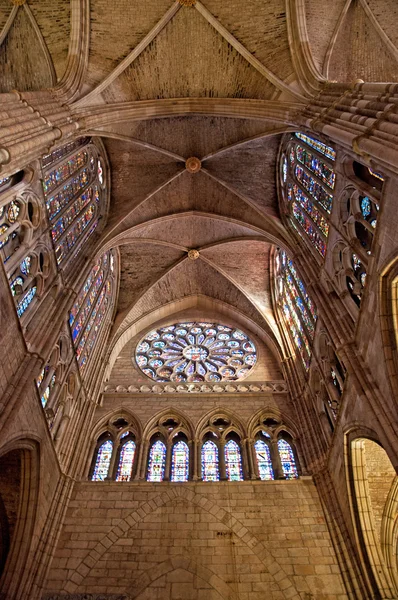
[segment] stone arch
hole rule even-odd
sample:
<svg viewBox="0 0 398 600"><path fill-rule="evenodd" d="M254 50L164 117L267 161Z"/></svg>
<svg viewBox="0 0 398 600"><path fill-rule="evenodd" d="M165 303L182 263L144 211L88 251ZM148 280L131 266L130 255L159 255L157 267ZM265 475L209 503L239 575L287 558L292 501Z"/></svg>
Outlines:
<svg viewBox="0 0 398 600"><path fill-rule="evenodd" d="M225 582L221 578L206 567L189 558L178 557L174 557L159 564L157 567L148 569L141 577L137 583L136 590L131 596L132 600L136 598L139 600L140 595L152 584L161 577L178 570L187 572L201 579L217 592L222 600L237 600L237 596Z"/></svg>
<svg viewBox="0 0 398 600"><path fill-rule="evenodd" d="M398 518L397 514L398 500L398 481L395 470L376 433L370 429L358 427L346 433L346 473L351 512L354 528L358 551L366 568L366 576L373 593L384 598L396 598L398 591L398 573L394 556L394 538L396 543Z"/></svg>
<svg viewBox="0 0 398 600"><path fill-rule="evenodd" d="M180 410L171 406L168 408L164 409L150 418L143 428L143 439L147 439L155 430L160 421L167 418L174 418L180 422L181 426L175 431L185 430L188 435L188 439L193 439L194 432L194 428L192 423L190 419Z"/></svg>
<svg viewBox="0 0 398 600"><path fill-rule="evenodd" d="M381 277L379 291L380 313L380 318L381 324L380 328L383 344L386 365L393 396L398 397L398 320L397 316L398 296L398 256L394 255L389 257L384 268L381 273Z"/></svg>
<svg viewBox="0 0 398 600"><path fill-rule="evenodd" d="M231 423L231 427L228 428L228 432L232 428L233 431L237 430L239 434L243 439L247 437L247 429L241 419L234 412L227 409L223 407L219 407L212 410L202 417L198 423L196 427L195 433L197 438L201 438L203 433L207 430L209 421L218 418L225 418L229 419Z"/></svg>
<svg viewBox="0 0 398 600"><path fill-rule="evenodd" d="M257 539L239 520L232 516L230 512L220 507L213 501L187 488L175 486L170 488L164 493L147 502L142 503L138 508L122 519L103 537L71 573L69 579L64 585L62 592L75 593L91 570L112 545L116 543L127 531L153 512L167 503L179 499L183 499L204 509L229 528L257 557L264 565L285 598L289 598L293 600L299 600L299 595L296 590L293 583L289 578L283 568L267 549L264 543Z"/></svg>
<svg viewBox="0 0 398 600"><path fill-rule="evenodd" d="M7 460L8 456L15 458L20 471L19 479L12 473L12 479L9 481L10 485L19 484L15 505L16 509L12 535L9 541L9 546L5 562L3 574L0 580L0 597L15 597L22 593L28 584L29 570L28 566L31 560L33 541L33 531L36 520L37 502L39 490L39 445L34 439L14 439L0 449L0 461ZM7 480L1 483L7 484ZM1 472L4 473L4 467Z"/></svg>

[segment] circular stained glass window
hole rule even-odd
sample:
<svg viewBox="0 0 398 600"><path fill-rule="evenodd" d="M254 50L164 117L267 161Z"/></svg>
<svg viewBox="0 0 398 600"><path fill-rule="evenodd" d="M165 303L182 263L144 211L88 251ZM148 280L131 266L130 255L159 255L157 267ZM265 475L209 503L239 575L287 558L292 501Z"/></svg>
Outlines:
<svg viewBox="0 0 398 600"><path fill-rule="evenodd" d="M150 331L137 346L135 354L136 363L143 373L153 380L160 382L204 382L235 381L247 376L257 362L256 346L251 339L240 330L216 323L202 322L184 322Z"/></svg>

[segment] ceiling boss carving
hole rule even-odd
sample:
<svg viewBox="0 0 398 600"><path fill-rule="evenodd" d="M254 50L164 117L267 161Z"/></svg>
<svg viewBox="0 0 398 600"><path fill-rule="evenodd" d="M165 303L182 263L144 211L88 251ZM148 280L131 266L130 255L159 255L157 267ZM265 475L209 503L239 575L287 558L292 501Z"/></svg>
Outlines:
<svg viewBox="0 0 398 600"><path fill-rule="evenodd" d="M196 173L200 171L201 167L201 160L196 157L189 157L186 161L185 166L186 164L186 169L191 173Z"/></svg>
<svg viewBox="0 0 398 600"><path fill-rule="evenodd" d="M200 256L200 252L199 251L195 249L192 249L188 251L188 258L193 261L197 260Z"/></svg>

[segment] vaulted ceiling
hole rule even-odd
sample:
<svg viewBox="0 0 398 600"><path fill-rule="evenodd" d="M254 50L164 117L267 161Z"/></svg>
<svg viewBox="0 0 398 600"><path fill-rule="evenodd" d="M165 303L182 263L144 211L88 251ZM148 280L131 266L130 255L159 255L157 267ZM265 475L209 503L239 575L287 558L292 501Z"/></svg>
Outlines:
<svg viewBox="0 0 398 600"><path fill-rule="evenodd" d="M145 0L89 0L28 0L20 6L20 0L0 0L0 90L35 90L53 86L75 68L76 52L82 52L79 86L73 97L74 106L93 113L110 103L117 108L127 102L183 98L234 99L306 103L310 73L314 90L325 79L349 82L358 79L377 81L398 81L398 3L394 0L222 0ZM241 119L191 115L121 122L91 130L91 134L101 137L108 155L111 174L110 213L97 250L118 246L121 260L120 289L112 342L125 341L143 316L160 318L162 307L175 306L184 298L206 298L245 316L247 327L259 328L277 346L278 336L271 296L270 255L273 244L289 247L291 240L280 219L277 198L277 158L281 136L291 128L269 120ZM200 160L196 173L186 168L186 160L192 156ZM190 249L199 250L199 257L192 261L187 254Z"/></svg>

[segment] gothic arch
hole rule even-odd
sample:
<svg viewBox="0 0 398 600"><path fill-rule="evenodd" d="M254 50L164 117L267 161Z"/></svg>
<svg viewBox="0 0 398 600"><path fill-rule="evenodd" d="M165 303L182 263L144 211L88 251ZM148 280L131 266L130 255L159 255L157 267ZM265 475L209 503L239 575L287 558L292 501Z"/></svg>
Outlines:
<svg viewBox="0 0 398 600"><path fill-rule="evenodd" d="M40 466L39 445L36 440L27 438L12 440L0 449L0 459L11 453L19 452L21 473L17 518L13 535L11 540L3 576L0 580L0 596L8 597L23 593L30 572L27 566L31 561L34 541L33 533L36 520L36 515L40 483ZM23 573L23 577L15 578L16 573Z"/></svg>
<svg viewBox="0 0 398 600"><path fill-rule="evenodd" d="M145 502L127 516L119 521L94 547L73 571L69 571L69 577L61 592L70 593L75 592L98 561L116 541L123 537L126 532L144 519L150 514L167 503L180 498L191 504L196 504L213 515L218 520L229 527L232 531L259 559L274 579L274 585L278 586L284 597L298 600L298 595L293 584L276 558L271 555L264 543L260 541L238 520L228 511L220 507L216 503L200 494L182 487L175 486L167 490L167 494L160 494L149 502Z"/></svg>
<svg viewBox="0 0 398 600"><path fill-rule="evenodd" d="M203 580L213 588L220 596L221 600L238 600L237 596L221 578L206 567L197 563L194 559L179 557L177 556L165 561L154 568L152 567L145 572L135 584L136 589L131 596L131 600L136 598L139 600L139 596L153 583L162 576L177 570L183 570L194 575Z"/></svg>
<svg viewBox="0 0 398 600"><path fill-rule="evenodd" d="M398 256L391 256L386 262L386 266L382 269L381 274L379 290L380 314L381 325L380 329L382 337L387 371L389 375L390 384L394 395L398 398Z"/></svg>

